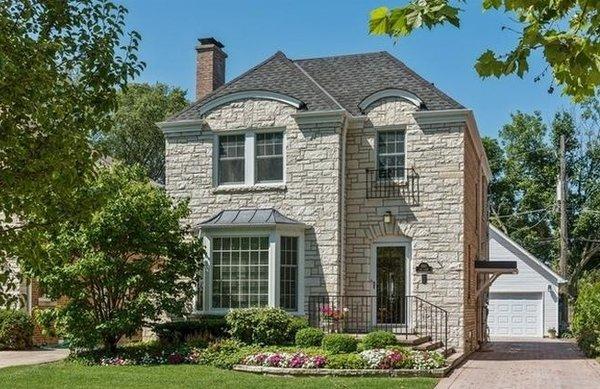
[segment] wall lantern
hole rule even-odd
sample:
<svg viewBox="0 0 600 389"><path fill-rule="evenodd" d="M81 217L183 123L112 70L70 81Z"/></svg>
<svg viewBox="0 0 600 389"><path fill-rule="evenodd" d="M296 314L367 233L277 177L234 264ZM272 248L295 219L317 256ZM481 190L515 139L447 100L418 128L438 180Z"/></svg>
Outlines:
<svg viewBox="0 0 600 389"><path fill-rule="evenodd" d="M383 219L384 223L391 223L392 221L392 214L389 210L385 212Z"/></svg>
<svg viewBox="0 0 600 389"><path fill-rule="evenodd" d="M427 284L428 279L427 275L432 273L433 269L429 264L425 262L421 262L416 268L416 273L421 274L421 278L422 284Z"/></svg>

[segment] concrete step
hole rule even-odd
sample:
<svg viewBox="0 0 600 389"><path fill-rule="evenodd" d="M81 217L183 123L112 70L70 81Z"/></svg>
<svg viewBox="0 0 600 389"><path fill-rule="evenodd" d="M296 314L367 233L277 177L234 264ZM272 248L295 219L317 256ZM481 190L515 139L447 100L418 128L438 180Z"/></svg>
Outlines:
<svg viewBox="0 0 600 389"><path fill-rule="evenodd" d="M420 351L432 351L440 348L443 347L443 342L439 341L428 341L417 345L413 346L413 349Z"/></svg>
<svg viewBox="0 0 600 389"><path fill-rule="evenodd" d="M396 335L397 341L398 341L398 345L402 346L411 347L415 347L430 341L431 337L430 336L416 335Z"/></svg>
<svg viewBox="0 0 600 389"><path fill-rule="evenodd" d="M437 351L445 357L447 358L455 353L456 351L455 349L451 347L445 350L443 346L439 348L434 351Z"/></svg>

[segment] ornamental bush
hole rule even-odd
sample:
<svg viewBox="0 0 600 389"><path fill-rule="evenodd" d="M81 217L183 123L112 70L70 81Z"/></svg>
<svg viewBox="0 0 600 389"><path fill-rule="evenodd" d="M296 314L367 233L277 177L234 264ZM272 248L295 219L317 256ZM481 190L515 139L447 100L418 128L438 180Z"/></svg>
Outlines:
<svg viewBox="0 0 600 389"><path fill-rule="evenodd" d="M327 351L333 354L351 353L356 351L358 342L353 336L345 334L328 334L323 338L322 343L322 347Z"/></svg>
<svg viewBox="0 0 600 389"><path fill-rule="evenodd" d="M226 320L230 333L233 338L248 344L273 345L289 343L294 339L295 334L290 334L296 330L295 319L285 311L279 308L272 308L253 308L235 309L229 312L226 316Z"/></svg>
<svg viewBox="0 0 600 389"><path fill-rule="evenodd" d="M313 347L320 346L322 342L325 335L323 331L320 329L309 327L308 328L304 328L300 330L296 333L295 340L295 344L300 347Z"/></svg>
<svg viewBox="0 0 600 389"><path fill-rule="evenodd" d="M365 361L360 355L356 354L338 354L327 357L326 368L333 369L363 369L368 367Z"/></svg>
<svg viewBox="0 0 600 389"><path fill-rule="evenodd" d="M362 341L365 350L380 348L387 348L385 347L396 345L397 341L396 337L393 333L386 331L373 331L366 335Z"/></svg>
<svg viewBox="0 0 600 389"><path fill-rule="evenodd" d="M576 336L578 344L584 353L590 357L600 356L600 274L596 275L591 275L583 279L580 283L578 296L575 303L573 319L573 331Z"/></svg>
<svg viewBox="0 0 600 389"><path fill-rule="evenodd" d="M157 324L153 328L155 334L162 343L173 345L179 344L202 338L208 342L209 341L222 338L228 335L228 328L225 318L221 316L204 316L193 320L185 321L176 321Z"/></svg>
<svg viewBox="0 0 600 389"><path fill-rule="evenodd" d="M24 350L32 347L33 343L33 337L34 325L32 319L25 312L18 310L0 310L0 349L17 350Z"/></svg>

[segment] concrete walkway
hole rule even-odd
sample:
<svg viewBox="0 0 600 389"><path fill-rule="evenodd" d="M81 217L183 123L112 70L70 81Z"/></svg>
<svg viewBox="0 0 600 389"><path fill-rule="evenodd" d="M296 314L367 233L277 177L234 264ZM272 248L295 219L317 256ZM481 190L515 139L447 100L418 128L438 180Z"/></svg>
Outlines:
<svg viewBox="0 0 600 389"><path fill-rule="evenodd" d="M69 355L69 349L38 349L40 350L18 351L0 351L0 368L23 365L29 365L53 362L61 360L65 358Z"/></svg>
<svg viewBox="0 0 600 389"><path fill-rule="evenodd" d="M600 365L595 360L586 358L572 341L541 339L511 339L493 341L487 348L492 351L477 352L471 355L466 363L457 369L448 377L441 380L436 389L455 388L483 388L487 389L504 388L548 389L560 388L600 389Z"/></svg>

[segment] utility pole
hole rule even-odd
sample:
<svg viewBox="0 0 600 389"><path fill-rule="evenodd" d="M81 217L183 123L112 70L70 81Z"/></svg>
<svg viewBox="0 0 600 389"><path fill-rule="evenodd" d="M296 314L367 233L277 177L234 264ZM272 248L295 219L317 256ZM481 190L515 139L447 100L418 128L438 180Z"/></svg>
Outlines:
<svg viewBox="0 0 600 389"><path fill-rule="evenodd" d="M560 254L559 265L560 275L567 280L568 247L568 243L567 204L567 184L565 154L565 135L560 135L560 171L558 192L560 204Z"/></svg>

